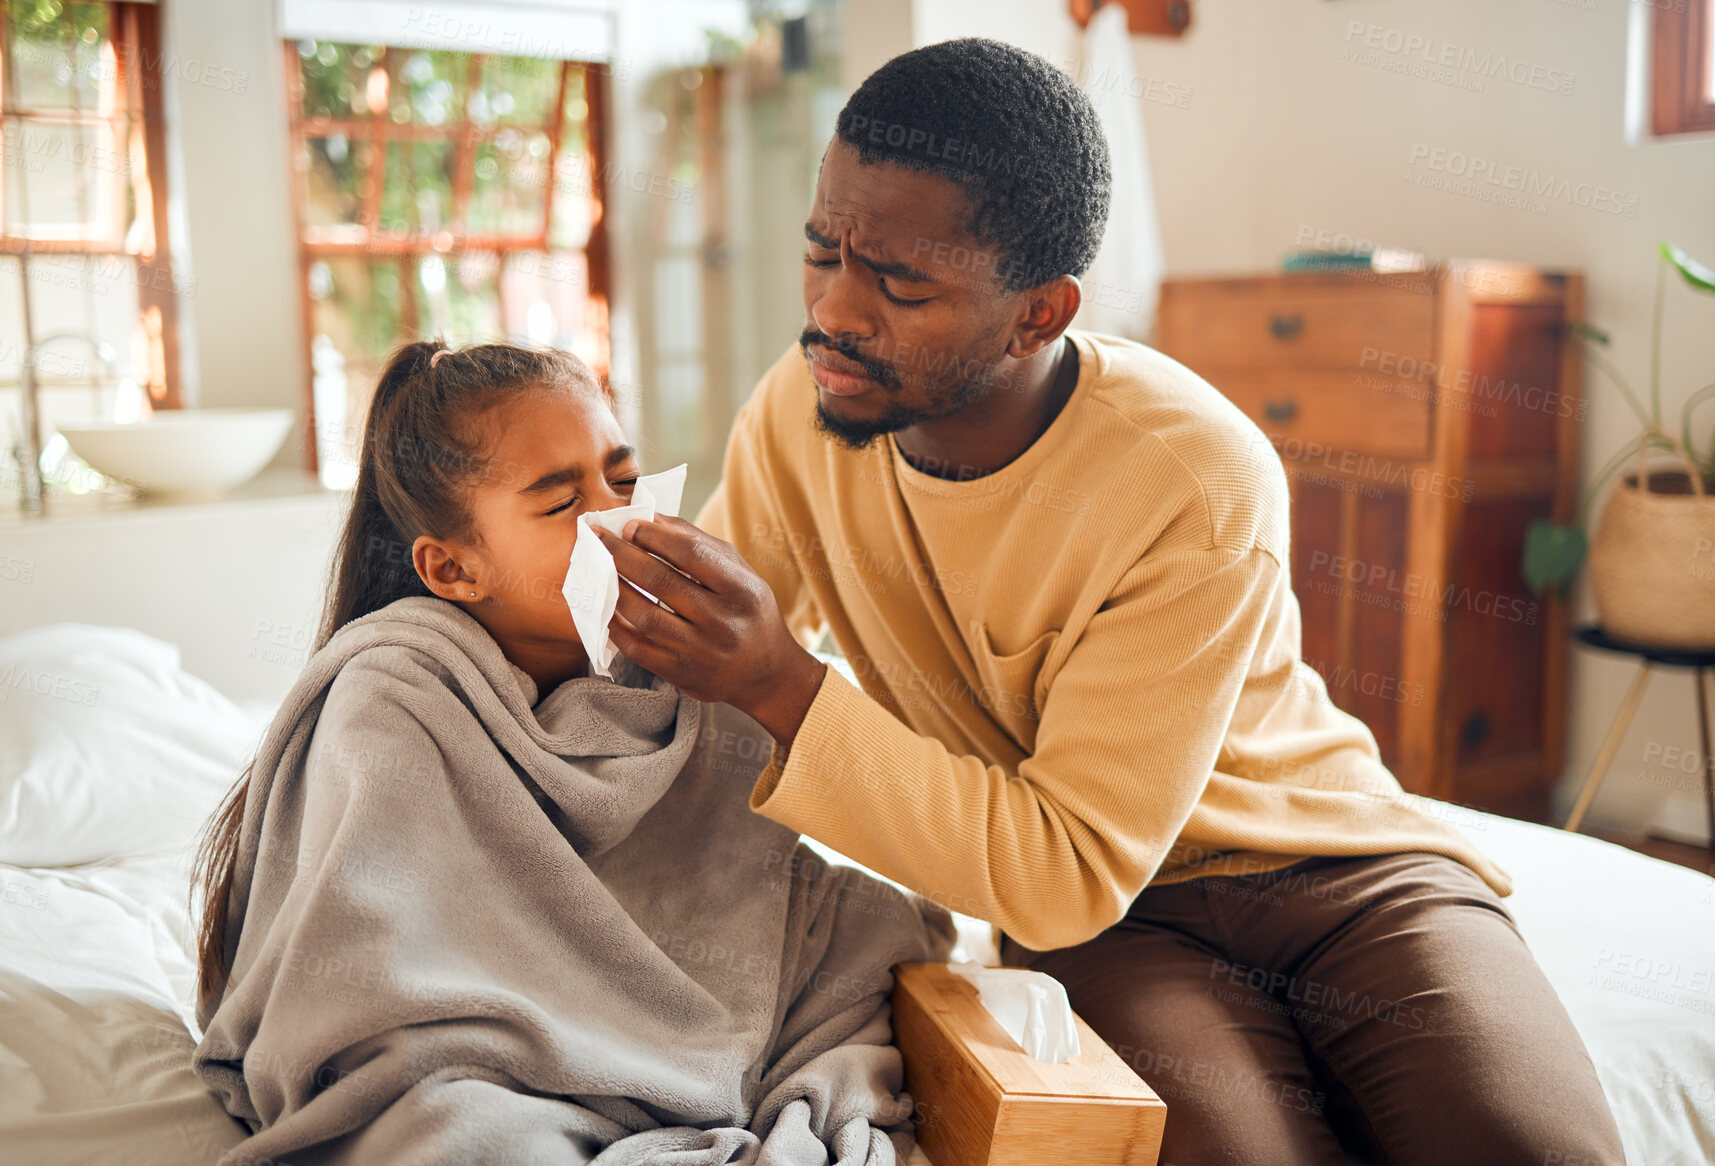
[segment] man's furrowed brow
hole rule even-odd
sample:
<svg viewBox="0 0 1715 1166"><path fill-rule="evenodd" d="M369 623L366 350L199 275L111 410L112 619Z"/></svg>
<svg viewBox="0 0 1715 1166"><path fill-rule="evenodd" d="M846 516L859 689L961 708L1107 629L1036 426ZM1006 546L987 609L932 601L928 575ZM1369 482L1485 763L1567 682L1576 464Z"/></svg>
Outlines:
<svg viewBox="0 0 1715 1166"><path fill-rule="evenodd" d="M889 276L911 282L933 283L938 281L930 273L906 263L877 260L853 251L853 257L878 275ZM817 246L832 250L839 250L839 243L823 236L807 221L804 228L807 240Z"/></svg>
<svg viewBox="0 0 1715 1166"><path fill-rule="evenodd" d="M544 474L518 492L523 495L536 495L546 493L567 484L582 481L585 471L582 465L566 467ZM636 455L636 448L628 443L611 448L602 461L604 470L609 470Z"/></svg>
<svg viewBox="0 0 1715 1166"><path fill-rule="evenodd" d="M854 252L854 258L879 275L888 276L909 282L936 283L935 277L927 272L903 262L886 262L859 255Z"/></svg>

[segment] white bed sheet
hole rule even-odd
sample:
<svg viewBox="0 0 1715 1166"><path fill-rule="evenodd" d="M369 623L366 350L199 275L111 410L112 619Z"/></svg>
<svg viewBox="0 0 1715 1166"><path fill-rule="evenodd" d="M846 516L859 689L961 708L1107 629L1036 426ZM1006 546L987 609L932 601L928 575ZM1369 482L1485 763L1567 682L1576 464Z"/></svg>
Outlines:
<svg viewBox="0 0 1715 1166"><path fill-rule="evenodd" d="M1515 878L1515 890L1505 901L1588 1048L1620 1127L1631 1166L1707 1166L1715 1161L1715 879L1596 839L1509 818L1478 814L1462 829Z"/></svg>
<svg viewBox="0 0 1715 1166"><path fill-rule="evenodd" d="M71 1163L192 1166L212 1161L245 1134L192 1074L190 926L185 901L186 855L64 869L0 867L0 1165L58 1166ZM1623 1132L1629 1160L1638 1166L1702 1166L1715 1156L1715 880L1590 838L1502 818L1459 811L1463 828L1517 880L1509 906L1584 1038ZM987 956L987 925L961 918L962 955Z"/></svg>
<svg viewBox="0 0 1715 1166"><path fill-rule="evenodd" d="M65 869L0 867L0 1162L8 1166L68 1166L72 1163L132 1163L136 1166L188 1166L210 1162L247 1135L191 1071L192 982L184 858L171 856Z"/></svg>

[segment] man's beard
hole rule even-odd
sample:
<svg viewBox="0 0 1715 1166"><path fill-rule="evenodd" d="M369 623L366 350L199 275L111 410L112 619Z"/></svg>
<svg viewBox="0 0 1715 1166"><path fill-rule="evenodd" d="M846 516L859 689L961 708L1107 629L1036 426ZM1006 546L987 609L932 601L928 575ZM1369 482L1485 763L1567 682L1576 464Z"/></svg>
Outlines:
<svg viewBox="0 0 1715 1166"><path fill-rule="evenodd" d="M860 452L881 436L954 414L986 395L992 386L987 364L975 379L962 374L952 383L950 393L931 406L920 408L905 406L894 400L879 416L863 419L851 419L834 416L825 409L818 393L815 414L816 429L849 449ZM886 393L897 394L902 386L898 373L890 367L865 357L855 347L835 343L819 332L806 331L799 342L807 360L809 345L816 344L861 365ZM957 367L968 367L963 361Z"/></svg>

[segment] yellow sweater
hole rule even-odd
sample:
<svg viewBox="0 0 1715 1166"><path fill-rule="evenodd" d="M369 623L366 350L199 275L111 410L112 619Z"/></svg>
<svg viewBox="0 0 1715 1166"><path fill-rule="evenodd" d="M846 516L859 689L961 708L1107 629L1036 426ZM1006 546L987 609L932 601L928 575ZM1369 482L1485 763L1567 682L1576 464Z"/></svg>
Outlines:
<svg viewBox="0 0 1715 1166"><path fill-rule="evenodd" d="M1170 358L1129 340L1068 331L1081 359L1075 391L1040 439L998 472L962 482L944 480L910 467L890 435L855 453L814 430L815 388L796 345L769 370L735 420L720 483L695 522L733 544L772 588L795 637L810 645L826 624L862 687L830 668L788 753L776 749L752 790L751 807L952 908L989 921L1039 951L1081 943L1119 920L1145 884L1276 869L1306 856L1431 851L1459 859L1505 896L1511 879L1385 769L1369 729L1330 702L1320 675L1300 661L1300 612L1289 582L1287 481L1279 457L1259 429L1207 382Z"/></svg>

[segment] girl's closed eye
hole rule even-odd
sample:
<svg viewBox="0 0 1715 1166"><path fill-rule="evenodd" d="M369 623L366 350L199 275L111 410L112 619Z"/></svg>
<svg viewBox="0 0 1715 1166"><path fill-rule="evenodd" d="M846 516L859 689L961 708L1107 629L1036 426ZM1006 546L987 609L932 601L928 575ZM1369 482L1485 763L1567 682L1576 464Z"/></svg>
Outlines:
<svg viewBox="0 0 1715 1166"><path fill-rule="evenodd" d="M581 501L581 495L574 494L564 502L545 512L545 516L555 515L567 510ZM613 481L612 485L617 488L633 488L639 476L634 476L629 478Z"/></svg>

